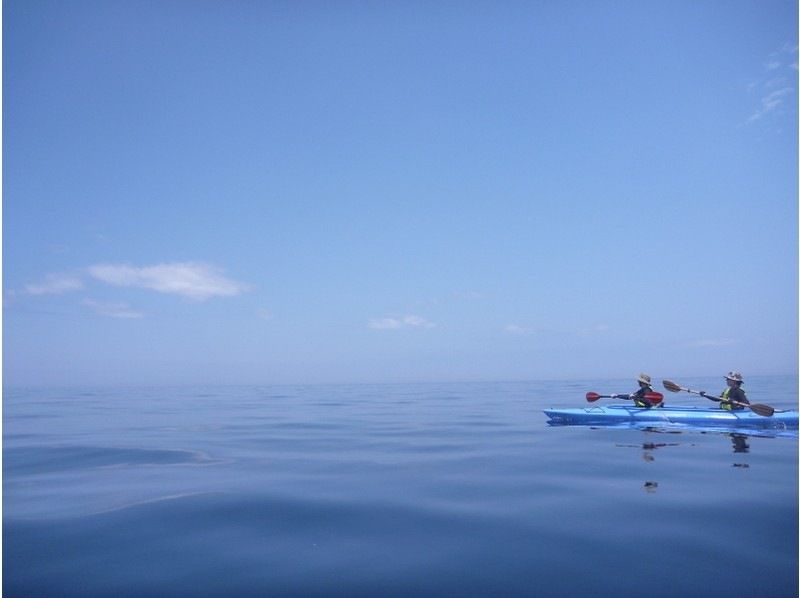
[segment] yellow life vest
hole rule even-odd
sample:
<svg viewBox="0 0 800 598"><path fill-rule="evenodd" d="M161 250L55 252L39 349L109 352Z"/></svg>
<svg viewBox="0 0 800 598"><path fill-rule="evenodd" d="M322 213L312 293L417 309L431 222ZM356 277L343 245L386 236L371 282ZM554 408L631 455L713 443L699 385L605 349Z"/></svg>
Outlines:
<svg viewBox="0 0 800 598"><path fill-rule="evenodd" d="M720 408L728 410L733 410L733 404L724 401L726 399L728 398L731 389L728 387L723 390L721 397L723 401L720 404Z"/></svg>

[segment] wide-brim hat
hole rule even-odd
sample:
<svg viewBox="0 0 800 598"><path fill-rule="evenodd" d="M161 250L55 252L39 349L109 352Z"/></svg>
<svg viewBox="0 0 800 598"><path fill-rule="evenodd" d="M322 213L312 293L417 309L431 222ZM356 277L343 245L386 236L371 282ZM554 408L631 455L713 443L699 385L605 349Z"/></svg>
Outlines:
<svg viewBox="0 0 800 598"><path fill-rule="evenodd" d="M651 384L651 378L648 374L642 373L641 373L638 378L638 382L649 385Z"/></svg>
<svg viewBox="0 0 800 598"><path fill-rule="evenodd" d="M727 380L730 380L741 383L743 382L743 378L741 374L741 373L732 371L727 374L723 377Z"/></svg>

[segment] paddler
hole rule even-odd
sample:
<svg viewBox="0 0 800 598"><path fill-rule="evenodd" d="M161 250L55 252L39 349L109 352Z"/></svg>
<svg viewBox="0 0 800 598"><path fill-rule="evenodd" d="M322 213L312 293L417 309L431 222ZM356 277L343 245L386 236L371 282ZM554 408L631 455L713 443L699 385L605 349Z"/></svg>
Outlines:
<svg viewBox="0 0 800 598"><path fill-rule="evenodd" d="M635 406L645 408L652 408L655 404L645 397L646 394L655 392L654 391L651 384L651 377L645 373L640 373L637 382L639 386L638 390L626 396L634 401ZM657 404L658 407L663 407L663 401ZM627 395L611 395L614 397L625 396Z"/></svg>
<svg viewBox="0 0 800 598"><path fill-rule="evenodd" d="M746 396L745 392L741 387L743 383L743 378L740 372L731 371L724 376L728 387L724 389L721 394L720 408L728 410L740 410L746 408L742 405L738 405L734 403L751 404ZM706 396L704 391L699 394Z"/></svg>

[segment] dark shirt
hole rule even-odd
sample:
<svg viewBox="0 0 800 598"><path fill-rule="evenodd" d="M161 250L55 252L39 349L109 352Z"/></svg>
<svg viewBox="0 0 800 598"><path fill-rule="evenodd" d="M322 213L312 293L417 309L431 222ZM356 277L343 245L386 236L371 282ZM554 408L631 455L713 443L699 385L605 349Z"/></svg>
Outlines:
<svg viewBox="0 0 800 598"><path fill-rule="evenodd" d="M734 386L730 388L727 396L727 400L734 401L741 403L749 404L749 401L746 396L745 392L740 386ZM736 410L739 409L743 409L745 408L735 404L731 404L732 409Z"/></svg>
<svg viewBox="0 0 800 598"><path fill-rule="evenodd" d="M634 401L635 405L639 407L645 407L649 408L653 406L653 403L643 397L648 393L652 393L653 391L652 387L648 386L641 386L641 384L639 389L633 393L630 394L630 396Z"/></svg>

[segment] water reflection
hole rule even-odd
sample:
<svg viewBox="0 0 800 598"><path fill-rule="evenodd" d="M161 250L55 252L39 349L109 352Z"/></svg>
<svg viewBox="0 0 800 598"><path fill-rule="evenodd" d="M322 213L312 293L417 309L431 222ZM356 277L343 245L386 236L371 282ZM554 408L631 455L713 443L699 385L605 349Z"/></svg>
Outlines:
<svg viewBox="0 0 800 598"><path fill-rule="evenodd" d="M642 459L649 462L655 461L655 459L652 453L657 449L672 446L679 446L679 443L664 443L647 442L640 444L617 444L618 447L637 448L642 448Z"/></svg>
<svg viewBox="0 0 800 598"><path fill-rule="evenodd" d="M674 442L642 442L644 443L626 444L617 443L615 446L623 448L630 448L641 449L641 456L644 461L649 462L655 461L654 452L659 449L671 447L681 446L682 443ZM740 433L732 433L710 432L705 431L701 434L708 434L717 435L721 437L726 436L730 439L732 446L733 453L737 454L750 453L750 445L748 441L749 435ZM643 483L643 490L649 494L654 494L657 490L660 484L656 481L648 480ZM669 431L657 429L647 429L646 431L650 433L655 433L682 434L683 432L671 430ZM742 462L735 462L731 465L736 468L749 469L750 464ZM694 442L689 444L693 446Z"/></svg>
<svg viewBox="0 0 800 598"><path fill-rule="evenodd" d="M706 434L728 436L734 440L734 448L739 447L744 450L735 450L735 452L748 452L749 446L745 440L750 437L765 438L785 438L798 439L798 430L794 429L767 428L761 429L742 429L734 430L730 428L691 426L671 426L632 424L627 422L605 425L549 421L546 423L550 427L587 427L594 430L607 430L611 429L644 431L649 433L682 435L687 434Z"/></svg>
<svg viewBox="0 0 800 598"><path fill-rule="evenodd" d="M655 450L667 447L679 446L679 443L653 442L647 442L639 444L617 444L618 447L637 448L642 448L642 459L647 462L651 462L655 460L653 453ZM649 494L653 494L657 491L659 484L657 481L649 480L644 482L643 489Z"/></svg>
<svg viewBox="0 0 800 598"><path fill-rule="evenodd" d="M747 434L730 434L731 440L732 440L733 450L734 453L748 453L750 448L747 442Z"/></svg>
<svg viewBox="0 0 800 598"><path fill-rule="evenodd" d="M757 434L731 433L727 432L701 431L700 433L704 435L713 435L726 436L730 438L732 445L733 453L750 453L750 446L748 440L750 436L765 437L774 437L776 436L761 433ZM642 458L646 461L653 461L654 457L652 453L655 449L671 446L679 446L680 443L666 443L647 442L640 444L616 444L620 447L637 448L641 447L643 450ZM655 428L647 428L643 430L649 433L684 434L684 432L671 430L668 431Z"/></svg>

